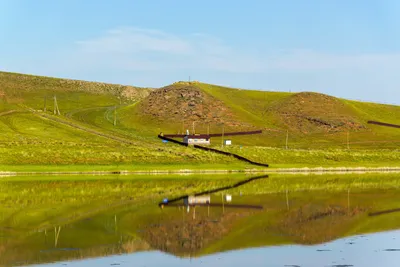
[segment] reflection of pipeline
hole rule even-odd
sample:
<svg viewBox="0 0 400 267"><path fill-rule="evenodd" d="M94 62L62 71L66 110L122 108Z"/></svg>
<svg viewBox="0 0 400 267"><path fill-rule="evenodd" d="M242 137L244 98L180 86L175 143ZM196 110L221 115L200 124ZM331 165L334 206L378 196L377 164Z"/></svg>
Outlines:
<svg viewBox="0 0 400 267"><path fill-rule="evenodd" d="M236 188L243 185L255 180L268 178L270 176L266 175L261 175L263 176L258 176L247 179L239 182L233 185L229 186L222 187L210 190L209 190L194 194L194 196L198 196L210 194L218 192L223 191L230 189ZM170 203L171 203L182 200L188 197L188 195L184 195L170 200L169 199L167 203L160 202L158 206L167 205Z"/></svg>
<svg viewBox="0 0 400 267"><path fill-rule="evenodd" d="M381 215L386 214L397 212L399 212L400 210L400 208L395 208L397 209L393 209L381 211L370 213L369 212L369 216L377 216Z"/></svg>
<svg viewBox="0 0 400 267"><path fill-rule="evenodd" d="M228 156L232 156L237 159L248 163L254 165L266 167L269 167L269 165L267 164L255 162L250 160L246 158L233 153L223 151L211 148L201 146L197 145L194 145L194 148L216 153ZM175 140L171 138L160 135L158 135L159 138L165 140L181 145L186 146L187 148L188 144L186 143Z"/></svg>

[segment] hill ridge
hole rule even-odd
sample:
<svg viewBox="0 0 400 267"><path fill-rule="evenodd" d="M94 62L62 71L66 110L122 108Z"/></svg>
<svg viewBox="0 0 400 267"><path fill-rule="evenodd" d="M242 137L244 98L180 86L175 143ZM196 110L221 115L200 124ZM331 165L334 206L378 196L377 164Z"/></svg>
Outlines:
<svg viewBox="0 0 400 267"><path fill-rule="evenodd" d="M0 96L6 95L8 89L12 89L13 85L19 84L19 90L28 90L28 91L40 88L55 91L65 90L70 91L79 91L98 94L111 94L131 101L140 99L145 97L153 88L109 83L89 81L65 78L59 78L28 74L22 74L11 72L0 71Z"/></svg>
<svg viewBox="0 0 400 267"><path fill-rule="evenodd" d="M9 114L0 118L3 132L0 136L0 140L15 140L21 138L41 138L44 134L39 126L42 122L36 121L34 127L30 125L31 116L20 112L7 113L12 110L21 111L24 105L37 111L52 115L55 95L62 117L95 127L100 132L114 133L132 140L144 146L157 144L157 135L161 132L168 134L174 134L186 132L205 133L238 132L263 129L262 134L251 136L235 136L231 138L233 145L262 147L293 148L345 148L347 142L354 147L369 147L381 145L384 140L386 146L394 147L400 139L400 132L394 129L384 128L366 123L370 120L379 121L400 125L400 107L353 101L309 91L294 93L251 90L213 85L196 81L187 82L181 81L156 89L147 89L132 87L132 97L122 97L121 88L128 88L121 85L106 85L97 86L95 82L80 81L14 73L0 72L0 114ZM212 147L222 143L221 137L213 137ZM72 132L64 134L71 138ZM242 156L241 151L234 152Z"/></svg>

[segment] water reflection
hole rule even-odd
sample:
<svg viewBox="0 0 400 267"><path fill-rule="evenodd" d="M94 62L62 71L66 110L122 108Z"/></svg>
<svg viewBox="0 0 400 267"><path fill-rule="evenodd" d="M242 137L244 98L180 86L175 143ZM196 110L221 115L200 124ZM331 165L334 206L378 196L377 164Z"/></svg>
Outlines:
<svg viewBox="0 0 400 267"><path fill-rule="evenodd" d="M81 261L69 262L65 264L68 266L78 267L85 266L146 266L150 267L155 266L176 267L187 266L234 267L244 266L265 267L349 267L374 267L378 266L393 267L398 266L399 258L399 252L385 248L397 247L399 243L400 235L399 231L375 234L354 236L337 240L327 243L312 246L292 245L275 246L238 250L204 256L196 258L184 259L177 258L170 255L158 252L146 252L115 256ZM62 263L53 265L59 267Z"/></svg>
<svg viewBox="0 0 400 267"><path fill-rule="evenodd" d="M276 192L266 193L259 189L274 185L274 181L260 176L246 179L211 182L205 186L203 180L198 182L174 180L164 181L160 187L160 180L140 182L122 186L139 188L162 188L149 198L147 194L137 201L137 196L118 194L115 199L87 212L80 216L77 211L71 209L69 214L62 214L64 219L54 218L53 207L47 209L38 204L33 211L22 208L0 217L0 266L24 265L79 260L102 257L110 257L91 261L90 264L105 265L139 265L158 266L162 262L164 266L180 266L189 261L194 265L227 266L243 266L245 260L264 266L375 266L371 265L356 265L365 261L353 257L351 253L365 254L376 250L375 260L381 257L398 258L396 238L400 238L399 231L372 235L359 235L398 229L400 225L398 189L367 189L307 190L287 190L286 186ZM207 196L205 203L189 202L189 196ZM85 261L67 264L77 266L90 263ZM121 254L133 254L130 256L114 257ZM96 187L98 182L94 181L89 186ZM329 182L337 178L328 177ZM370 243L378 239L381 243ZM153 255L162 260L157 262Z"/></svg>

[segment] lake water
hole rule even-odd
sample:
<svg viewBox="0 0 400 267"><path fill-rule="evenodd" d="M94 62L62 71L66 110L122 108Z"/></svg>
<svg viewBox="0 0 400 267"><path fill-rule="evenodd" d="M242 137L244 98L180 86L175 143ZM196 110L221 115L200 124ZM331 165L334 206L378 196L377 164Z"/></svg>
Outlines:
<svg viewBox="0 0 400 267"><path fill-rule="evenodd" d="M159 252L147 252L125 255L121 255L95 259L69 262L62 262L54 264L43 265L46 266L135 266L141 267L162 266L168 267L191 266L222 266L231 267L238 266L283 267L291 267L300 266L309 267L332 266L338 267L353 266L368 267L385 266L392 267L399 266L400 254L400 231L392 231L383 233L357 236L341 239L332 242L311 246L304 246L292 245L238 250L207 256L196 258L180 258Z"/></svg>
<svg viewBox="0 0 400 267"><path fill-rule="evenodd" d="M281 266L285 267L306 266L399 266L400 256L400 174L329 174L325 175L280 175L260 176L236 175L183 176L78 176L9 177L0 179L0 266L241 266ZM197 196L197 201L208 201L189 206L185 205L189 200L186 196Z"/></svg>

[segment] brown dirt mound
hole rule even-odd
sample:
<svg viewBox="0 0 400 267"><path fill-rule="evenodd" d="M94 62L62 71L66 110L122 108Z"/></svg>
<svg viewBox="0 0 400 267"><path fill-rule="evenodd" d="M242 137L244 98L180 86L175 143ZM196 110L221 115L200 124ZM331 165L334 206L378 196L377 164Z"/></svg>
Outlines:
<svg viewBox="0 0 400 267"><path fill-rule="evenodd" d="M277 114L288 128L296 131L300 131L304 133L316 132L320 131L327 132L332 132L352 130L353 131L365 129L366 127L360 122L356 118L353 114L353 111L340 100L334 97L322 94L309 92L303 92L301 93L295 94L269 109L269 111Z"/></svg>
<svg viewBox="0 0 400 267"><path fill-rule="evenodd" d="M139 104L139 109L142 114L158 119L159 121L180 124L184 121L189 122L204 123L214 125L220 125L223 123L228 127L236 128L245 127L252 127L237 119L234 114L229 108L225 106L223 102L207 94L192 84L182 84L179 83L161 88L151 92L150 95Z"/></svg>

